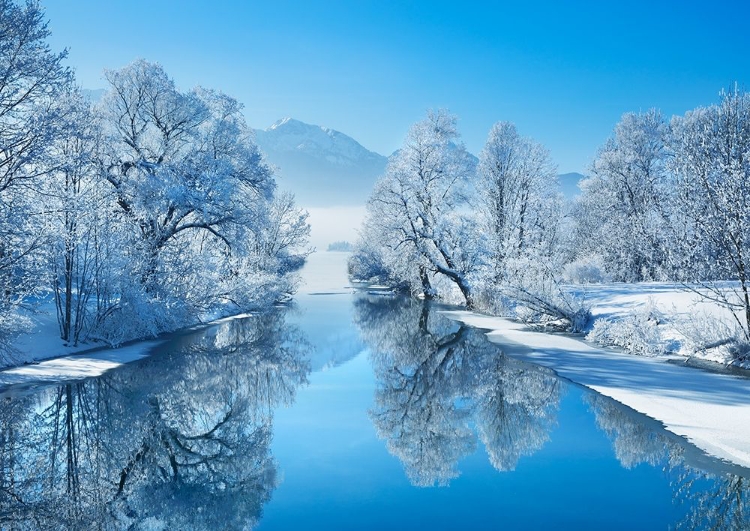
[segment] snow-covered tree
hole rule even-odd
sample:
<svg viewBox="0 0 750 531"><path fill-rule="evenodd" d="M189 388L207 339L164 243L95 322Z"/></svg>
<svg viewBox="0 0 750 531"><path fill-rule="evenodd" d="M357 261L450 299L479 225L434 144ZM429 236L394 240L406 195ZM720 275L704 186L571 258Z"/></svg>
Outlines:
<svg viewBox="0 0 750 531"><path fill-rule="evenodd" d="M72 72L61 64L67 53L53 53L45 41L50 34L39 3L31 0L20 5L12 0L0 0L0 193L5 193L15 187L31 181L43 175L46 165L40 163L45 159L49 145L59 133L55 99L72 81Z"/></svg>
<svg viewBox="0 0 750 531"><path fill-rule="evenodd" d="M141 278L147 289L156 289L161 251L180 240L181 235L195 233L200 237L210 237L229 252L234 242L230 240L232 228L254 221L258 213L253 204L270 199L274 186L270 169L263 162L260 152L250 138L237 102L227 96L199 89L186 93L180 92L159 65L140 60L120 70L106 73L111 89L104 101L106 122L110 127L111 150L107 178L116 191L119 206L131 217L139 232L139 250L143 255Z"/></svg>
<svg viewBox="0 0 750 531"><path fill-rule="evenodd" d="M550 240L550 232L555 230L559 222L556 169L546 149L532 140L520 136L512 122L497 122L492 128L480 157L477 188L483 227L488 239L488 262L495 282L500 283L507 280L513 259L532 251Z"/></svg>
<svg viewBox="0 0 750 531"><path fill-rule="evenodd" d="M413 126L402 149L392 156L384 177L375 185L357 247L350 261L350 273L357 278L374 278L392 285L407 288L415 295L434 296L441 281L457 287L469 308L478 305L490 311L504 311L520 306L531 311L530 318L560 319L576 331L586 324L588 312L562 289L559 273L564 265L561 244L561 200L557 189L556 170L546 150L536 142L519 136L513 124L499 122L493 128L481 157L477 178L472 157L455 144L455 118L442 113L430 113L427 118Z"/></svg>
<svg viewBox="0 0 750 531"><path fill-rule="evenodd" d="M426 262L413 247L402 244L395 240L392 230L393 222L384 217L381 207L372 204L368 206L366 216L359 230L359 236L348 264L349 273L354 279L371 280L406 291L415 296L423 294L429 297L433 296L433 290Z"/></svg>
<svg viewBox="0 0 750 531"><path fill-rule="evenodd" d="M101 232L114 205L100 176L101 129L89 103L76 91L71 90L60 98L57 104L61 117L60 124L64 133L50 145L50 159L53 167L42 185L46 221L45 226L49 243L45 251L49 258L49 274L56 305L62 340L76 344L94 316L91 303L96 299L97 280L101 280L101 268L106 261L113 260L113 255L100 252L102 240L113 236Z"/></svg>
<svg viewBox="0 0 750 531"><path fill-rule="evenodd" d="M44 245L44 233L39 230L39 204L35 195L40 182L49 170L48 147L60 134L55 102L57 97L71 82L72 74L62 63L66 53L53 53L46 42L49 32L42 9L36 1L28 1L20 4L12 0L0 0L0 343L4 342L18 325L19 317L15 310L25 297L40 286L43 273L36 268L41 263L37 253Z"/></svg>
<svg viewBox="0 0 750 531"><path fill-rule="evenodd" d="M748 202L750 195L750 94L736 90L723 94L720 104L688 112L684 117L675 117L671 124L670 148L673 153L668 165L676 181L676 200L679 206L673 217L673 240L675 249L671 254L680 278L698 286L701 293L731 310L746 339L750 340L750 208ZM716 282L722 280L736 281L732 285Z"/></svg>
<svg viewBox="0 0 750 531"><path fill-rule="evenodd" d="M182 93L159 65L140 60L120 70L107 72L110 90L101 103L106 136L102 168L124 223L130 227L123 242L128 274L122 278L119 293L99 324L104 336L110 336L114 325L123 321L122 316L149 315L139 320L150 328L131 331L130 335L144 335L168 329L227 303L242 311L288 297L294 286L284 279L304 261L307 230L306 216L295 208L291 197L274 198L275 183L271 171L257 147L236 100L221 93L199 88Z"/></svg>
<svg viewBox="0 0 750 531"><path fill-rule="evenodd" d="M560 275L565 254L561 237L562 211L555 168L546 149L535 141L520 136L512 123L498 122L492 128L480 157L477 186L477 203L479 207L479 231L486 239L484 264L476 282L481 298L481 305L491 311L503 313L512 311L525 319L562 320L570 329L577 330L586 325L588 312L562 288Z"/></svg>
<svg viewBox="0 0 750 531"><path fill-rule="evenodd" d="M652 110L642 114L626 113L616 126L613 134L599 151L591 167L592 176L582 182L583 193L578 202L576 210L577 228L576 248L579 255L603 255L608 274L616 281L640 281L662 277L666 265L662 239L667 216L668 177L665 171L665 140L667 128L659 111Z"/></svg>
<svg viewBox="0 0 750 531"><path fill-rule="evenodd" d="M374 237L369 241L363 241L363 247L383 246L387 249L379 255L385 259L393 256L408 257L410 274L387 262L385 266L408 282L414 277L418 278L424 295L430 297L436 294L430 276L437 275L449 279L460 291L470 308L474 304L470 275L478 268L480 254L462 245L475 242L456 235L474 233L472 220L460 212L465 202L467 185L474 173L474 162L463 146L457 143L456 118L444 111L428 112L427 118L412 126L402 147L390 160L383 178L378 182L368 203L369 235Z"/></svg>

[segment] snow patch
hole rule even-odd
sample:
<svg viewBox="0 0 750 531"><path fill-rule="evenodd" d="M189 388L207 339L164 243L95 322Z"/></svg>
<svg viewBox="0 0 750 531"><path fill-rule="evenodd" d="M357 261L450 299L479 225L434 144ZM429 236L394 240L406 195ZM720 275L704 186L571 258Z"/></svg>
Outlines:
<svg viewBox="0 0 750 531"><path fill-rule="evenodd" d="M716 374L667 362L668 357L647 358L614 352L593 346L573 337L535 332L521 324L501 318L481 315L463 311L445 311L448 317L488 331L489 340L501 346L507 354L553 369L561 376L588 387L663 423L666 429L687 439L706 453L745 467L750 467L750 424L743 419L750 419L750 380L730 375Z"/></svg>
<svg viewBox="0 0 750 531"><path fill-rule="evenodd" d="M36 364L25 365L5 370L0 373L0 388L4 388L0 396L16 395L43 385L55 385L69 381L74 381L99 376L110 370L120 366L146 357L152 349L161 343L160 341L145 341L129 346L113 349L103 349L95 352L67 356L46 360Z"/></svg>

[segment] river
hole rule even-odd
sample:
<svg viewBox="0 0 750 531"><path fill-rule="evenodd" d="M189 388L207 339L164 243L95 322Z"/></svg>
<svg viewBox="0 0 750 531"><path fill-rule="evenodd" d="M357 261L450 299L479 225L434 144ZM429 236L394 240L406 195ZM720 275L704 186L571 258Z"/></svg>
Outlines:
<svg viewBox="0 0 750 531"><path fill-rule="evenodd" d="M552 370L507 356L480 331L448 319L437 305L381 293L355 292L345 280L345 253L312 254L294 307L221 323L162 342L148 357L117 367L96 377L4 393L0 408L0 520L2 529L128 528L135 529L586 529L749 528L750 493L747 470L713 459L643 415L557 376Z"/></svg>

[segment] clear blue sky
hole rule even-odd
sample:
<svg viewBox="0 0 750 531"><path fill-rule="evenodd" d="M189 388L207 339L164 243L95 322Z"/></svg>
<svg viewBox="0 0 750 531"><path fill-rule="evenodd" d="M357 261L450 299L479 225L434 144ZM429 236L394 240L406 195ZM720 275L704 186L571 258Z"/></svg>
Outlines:
<svg viewBox="0 0 750 531"><path fill-rule="evenodd" d="M320 2L309 1L42 0L49 17L53 48L67 47L80 84L86 88L104 88L103 69L121 67L138 57L161 63L182 89L200 85L224 91L244 103L249 124L263 129L285 115L336 129L354 137L369 149L387 154L398 148L409 125L422 117L426 109L444 107L457 114L464 142L475 153L481 149L491 125L497 120L512 120L522 133L547 145L561 172L584 170L623 112L660 108L668 116L717 101L719 91L736 83L750 91L750 1L674 2L534 2L410 1L394 2L359 0Z"/></svg>

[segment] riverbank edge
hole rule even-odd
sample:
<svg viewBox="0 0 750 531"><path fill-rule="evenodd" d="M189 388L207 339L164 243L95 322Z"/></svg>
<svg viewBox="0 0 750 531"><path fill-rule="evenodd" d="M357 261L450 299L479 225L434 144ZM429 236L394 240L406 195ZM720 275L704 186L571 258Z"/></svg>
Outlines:
<svg viewBox="0 0 750 531"><path fill-rule="evenodd" d="M25 353L31 361L25 361L17 364L0 367L0 396L5 395L17 387L21 388L58 382L62 380L79 380L100 375L119 366L134 362L149 356L157 349L168 342L186 335L201 331L233 320L253 317L263 312L243 312L216 318L209 321L200 322L152 337L131 340L116 346L101 344L91 347L80 345L76 351L74 347L58 346L63 349L72 349L68 352L57 350L48 356L40 355L38 351Z"/></svg>
<svg viewBox="0 0 750 531"><path fill-rule="evenodd" d="M739 419L750 418L750 380L736 375L714 373L699 368L673 363L682 356L641 357L594 345L570 334L542 332L520 322L470 311L445 309L440 311L448 318L485 331L490 341L501 346L506 354L550 368L566 379L589 388L661 423L668 431L684 438L709 455L744 468L750 468L750 425L744 426Z"/></svg>

